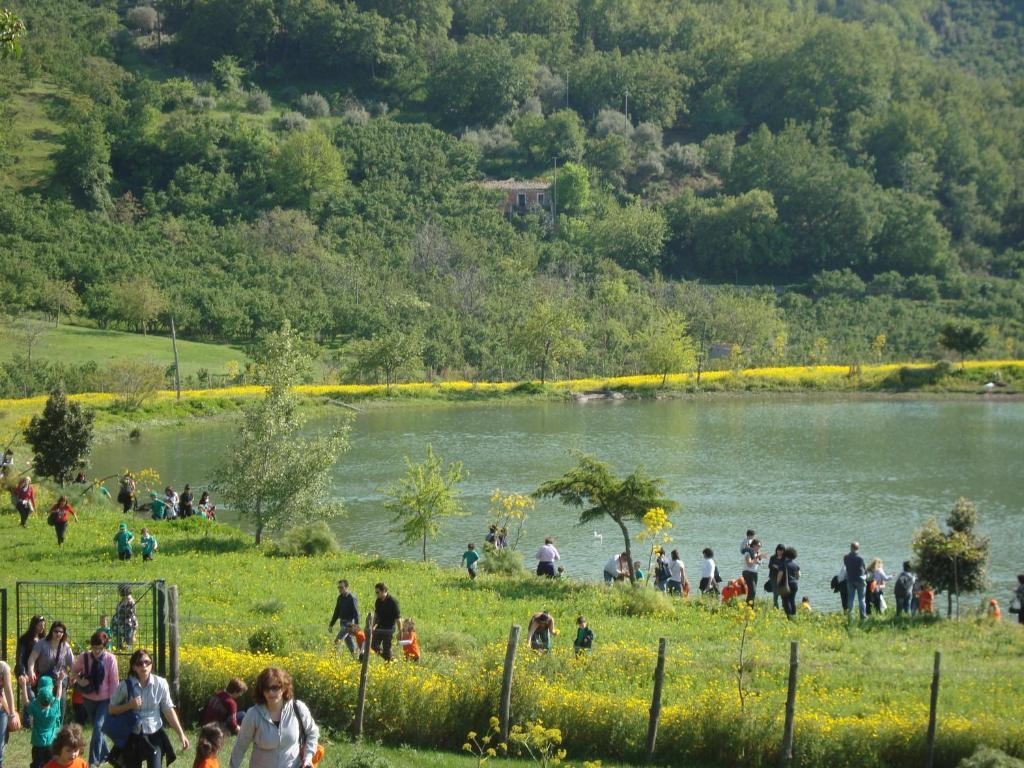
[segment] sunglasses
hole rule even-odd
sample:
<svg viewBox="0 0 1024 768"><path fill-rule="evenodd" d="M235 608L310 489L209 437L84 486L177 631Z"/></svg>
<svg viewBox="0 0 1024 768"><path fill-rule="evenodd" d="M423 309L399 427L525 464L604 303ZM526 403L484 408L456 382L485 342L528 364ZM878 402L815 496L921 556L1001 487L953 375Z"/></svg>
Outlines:
<svg viewBox="0 0 1024 768"><path fill-rule="evenodd" d="M152 666L152 660L148 659L141 659L136 662L136 666L148 666L146 667Z"/></svg>
<svg viewBox="0 0 1024 768"><path fill-rule="evenodd" d="M283 687L280 685L272 685L267 687L267 691L274 692L279 692L283 690Z"/></svg>

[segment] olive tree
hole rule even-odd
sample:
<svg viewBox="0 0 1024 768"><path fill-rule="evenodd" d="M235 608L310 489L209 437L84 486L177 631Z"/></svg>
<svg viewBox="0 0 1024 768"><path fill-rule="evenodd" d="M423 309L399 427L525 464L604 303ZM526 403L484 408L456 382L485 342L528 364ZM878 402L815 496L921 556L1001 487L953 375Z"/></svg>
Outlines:
<svg viewBox="0 0 1024 768"><path fill-rule="evenodd" d="M959 594L975 592L983 589L986 583L986 571L989 559L989 540L974 533L978 520L978 514L975 504L964 498L959 498L946 520L950 531L943 531L936 520L931 520L915 533L912 547L915 554L914 567L919 579L932 585L937 592L947 592L947 615L953 615L953 595L959 604Z"/></svg>
<svg viewBox="0 0 1024 768"><path fill-rule="evenodd" d="M615 476L607 464L587 455L579 454L578 465L559 478L544 483L532 494L537 497L558 498L563 504L580 508L579 526L608 517L619 527L624 539L624 550L630 564L630 581L635 584L635 577L628 522L641 522L651 509L660 508L669 514L679 508L678 503L664 495L661 488L663 481L646 475L641 467L621 480Z"/></svg>

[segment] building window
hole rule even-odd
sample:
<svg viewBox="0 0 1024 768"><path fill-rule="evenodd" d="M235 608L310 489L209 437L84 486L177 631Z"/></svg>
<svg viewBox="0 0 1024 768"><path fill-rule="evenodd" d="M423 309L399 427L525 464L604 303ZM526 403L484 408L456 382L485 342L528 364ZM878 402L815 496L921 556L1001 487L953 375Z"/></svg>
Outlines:
<svg viewBox="0 0 1024 768"><path fill-rule="evenodd" d="M543 207L546 203L546 198L545 194L541 192L542 193L538 193L537 198L538 204Z"/></svg>
<svg viewBox="0 0 1024 768"><path fill-rule="evenodd" d="M525 193L517 193L517 203L518 207L522 208L526 207L527 202Z"/></svg>

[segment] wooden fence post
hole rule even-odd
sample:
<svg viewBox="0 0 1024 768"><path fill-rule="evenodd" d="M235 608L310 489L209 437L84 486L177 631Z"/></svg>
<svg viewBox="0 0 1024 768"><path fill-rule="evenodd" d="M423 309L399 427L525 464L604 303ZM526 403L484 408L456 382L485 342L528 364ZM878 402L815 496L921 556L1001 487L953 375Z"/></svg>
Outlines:
<svg viewBox="0 0 1024 768"><path fill-rule="evenodd" d="M795 718L795 704L797 684L797 676L799 663L798 658L799 641L791 641L788 685L785 709L785 716L784 735L782 751L782 761L785 766L791 764L793 756L793 750Z"/></svg>
<svg viewBox="0 0 1024 768"><path fill-rule="evenodd" d="M661 710L661 699L664 677L666 649L666 638L662 636L659 640L658 656L654 676L654 684L647 737L646 750L646 761L649 763L653 761L656 743L656 739Z"/></svg>
<svg viewBox="0 0 1024 768"><path fill-rule="evenodd" d="M929 722L928 727L926 745L926 768L932 768L934 764L934 751L936 728L937 707L940 678L941 651L935 651L932 683L931 688Z"/></svg>
<svg viewBox="0 0 1024 768"><path fill-rule="evenodd" d="M505 658L499 707L500 742L507 742L510 729L510 716L512 684L514 663L520 632L520 625L512 625L510 631Z"/></svg>
<svg viewBox="0 0 1024 768"><path fill-rule="evenodd" d="M168 675L173 701L180 701L180 675L179 652L180 637L179 630L179 594L177 585L171 585L168 589L168 633L169 639L168 644L169 654Z"/></svg>
<svg viewBox="0 0 1024 768"><path fill-rule="evenodd" d="M361 650L362 654L355 720L353 726L353 740L358 741L362 738L363 732L368 673L374 614L369 612L366 619L364 644Z"/></svg>

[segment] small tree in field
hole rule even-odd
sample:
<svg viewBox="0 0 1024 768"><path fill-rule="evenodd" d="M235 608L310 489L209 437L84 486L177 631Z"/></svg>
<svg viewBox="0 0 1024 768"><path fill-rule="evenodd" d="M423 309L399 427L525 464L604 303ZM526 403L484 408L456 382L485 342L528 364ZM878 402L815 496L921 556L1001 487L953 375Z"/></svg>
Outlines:
<svg viewBox="0 0 1024 768"><path fill-rule="evenodd" d="M33 416L24 434L27 443L31 446L33 453L33 470L37 475L51 478L63 485L70 480L90 451L93 437L93 413L82 409L81 404L69 402L62 388L51 393L41 415Z"/></svg>
<svg viewBox="0 0 1024 768"><path fill-rule="evenodd" d="M393 499L385 504L386 508L395 513L393 532L402 533L402 544L422 542L422 560L427 561L427 541L437 537L442 519L463 514L463 507L458 498L460 491L455 485L466 477L461 462L453 462L445 468L443 460L434 454L432 445L428 444L426 461L415 465L406 457L407 469L405 476L386 492Z"/></svg>
<svg viewBox="0 0 1024 768"><path fill-rule="evenodd" d="M940 343L943 347L960 355L961 370L963 369L966 356L976 354L982 350L987 340L987 336L984 330L969 322L960 323L952 322L946 324L940 331Z"/></svg>
<svg viewBox="0 0 1024 768"><path fill-rule="evenodd" d="M641 340L642 357L649 372L663 375L661 386L665 385L668 373L689 371L696 366L696 356L692 341L686 333L686 326L683 317L676 312L666 311L660 313L647 329Z"/></svg>
<svg viewBox="0 0 1024 768"><path fill-rule="evenodd" d="M928 582L939 592L947 592L947 615L953 615L953 596L956 595L958 604L960 593L971 593L983 589L986 583L986 573L989 557L989 540L974 533L979 518L975 504L964 498L959 498L947 518L948 532L942 531L935 519L929 521L916 533L912 544L915 555L914 567L919 579Z"/></svg>
<svg viewBox="0 0 1024 768"><path fill-rule="evenodd" d="M348 420L334 425L331 431L311 438L301 435L305 419L298 409L298 400L290 387L299 380L308 362L301 348L301 341L286 321L281 331L269 335L256 353L261 381L269 387L264 398L246 408L240 434L227 462L217 471L215 484L241 516L252 524L258 546L266 530L280 530L292 523L310 522L339 514L342 510L339 502L329 503L325 500L331 468L347 448Z"/></svg>
<svg viewBox="0 0 1024 768"><path fill-rule="evenodd" d="M154 396L165 382L164 368L157 363L126 359L113 361L108 367L102 377L104 389L116 395L117 399L116 404L127 410L136 410L148 399Z"/></svg>
<svg viewBox="0 0 1024 768"><path fill-rule="evenodd" d="M535 496L557 498L565 504L581 508L579 524L583 525L607 517L618 525L623 535L625 551L630 565L630 581L635 584L634 561L627 522L642 522L650 509L661 508L666 514L678 509L679 504L663 495L661 488L662 480L648 477L640 468L621 480L613 475L608 465L589 456L579 455L577 466L558 479L544 483L534 492Z"/></svg>

